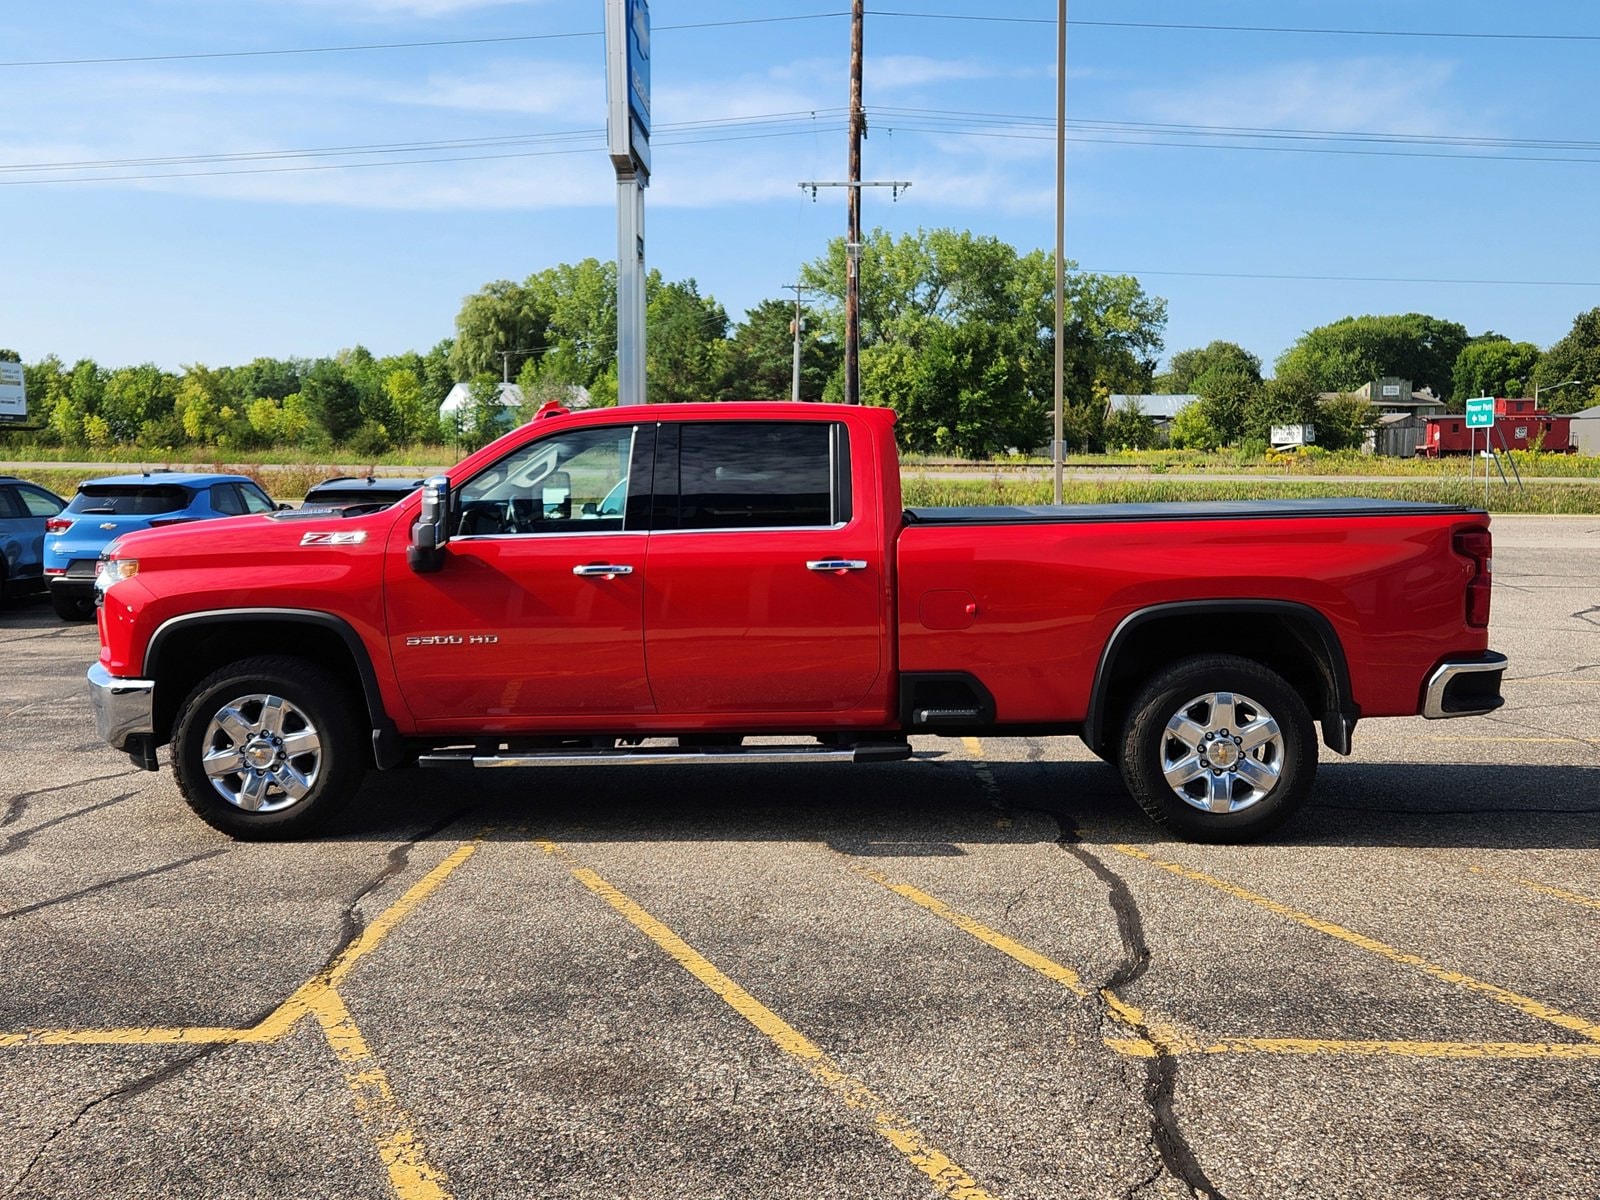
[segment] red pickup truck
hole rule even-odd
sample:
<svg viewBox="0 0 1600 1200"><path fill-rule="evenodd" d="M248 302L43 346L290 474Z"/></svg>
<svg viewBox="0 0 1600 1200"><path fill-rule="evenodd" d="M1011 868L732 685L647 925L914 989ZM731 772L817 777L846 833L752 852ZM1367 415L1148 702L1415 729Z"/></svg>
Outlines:
<svg viewBox="0 0 1600 1200"><path fill-rule="evenodd" d="M912 735L1076 736L1119 770L1151 818L1185 838L1235 840L1261 834L1287 817L1311 790L1320 739L1345 755L1360 717L1477 715L1498 708L1505 657L1488 649L1492 546L1485 514L1456 506L1349 500L903 510L891 412L872 408L743 403L550 412L484 448L388 510L290 510L124 536L109 549L98 574L100 654L88 677L100 735L152 771L163 741L185 800L207 822L239 838L289 837L313 828L352 795L367 768L698 762L884 761L910 756Z"/></svg>

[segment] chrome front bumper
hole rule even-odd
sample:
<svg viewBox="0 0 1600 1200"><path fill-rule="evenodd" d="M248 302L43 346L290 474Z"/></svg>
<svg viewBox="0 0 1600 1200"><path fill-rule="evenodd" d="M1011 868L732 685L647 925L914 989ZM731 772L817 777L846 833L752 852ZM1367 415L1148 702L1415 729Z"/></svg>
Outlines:
<svg viewBox="0 0 1600 1200"><path fill-rule="evenodd" d="M87 681L98 734L113 747L120 750L131 750L134 742L148 743L153 733L153 680L112 677L98 661L87 671Z"/></svg>
<svg viewBox="0 0 1600 1200"><path fill-rule="evenodd" d="M1500 691L1501 677L1508 664L1507 656L1487 650L1478 658L1446 661L1438 666L1428 680L1425 691L1422 715L1430 719L1439 719L1480 715L1496 710L1505 703Z"/></svg>

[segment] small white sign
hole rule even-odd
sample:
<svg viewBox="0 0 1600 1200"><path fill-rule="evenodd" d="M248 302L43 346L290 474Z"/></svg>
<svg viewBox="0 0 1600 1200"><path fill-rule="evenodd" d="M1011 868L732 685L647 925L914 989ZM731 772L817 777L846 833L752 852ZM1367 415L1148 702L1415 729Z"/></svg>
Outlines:
<svg viewBox="0 0 1600 1200"><path fill-rule="evenodd" d="M1396 384L1384 384L1381 389L1383 397L1400 397L1400 387Z"/></svg>
<svg viewBox="0 0 1600 1200"><path fill-rule="evenodd" d="M8 362L0 362L0 419L9 420L24 420L27 414L23 368L21 364Z"/></svg>

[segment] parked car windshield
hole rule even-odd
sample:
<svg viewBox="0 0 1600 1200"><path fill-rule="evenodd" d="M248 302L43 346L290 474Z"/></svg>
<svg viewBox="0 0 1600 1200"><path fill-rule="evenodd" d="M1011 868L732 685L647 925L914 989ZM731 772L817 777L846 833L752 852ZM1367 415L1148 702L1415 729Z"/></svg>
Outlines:
<svg viewBox="0 0 1600 1200"><path fill-rule="evenodd" d="M90 483L82 485L68 507L68 512L130 516L150 516L182 510L189 504L189 492L181 486L166 484L107 485Z"/></svg>

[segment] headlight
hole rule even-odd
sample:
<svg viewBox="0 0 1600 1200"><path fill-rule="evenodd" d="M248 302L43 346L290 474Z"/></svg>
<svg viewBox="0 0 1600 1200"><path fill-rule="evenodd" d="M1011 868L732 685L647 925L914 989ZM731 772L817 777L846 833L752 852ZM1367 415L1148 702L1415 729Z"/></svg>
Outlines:
<svg viewBox="0 0 1600 1200"><path fill-rule="evenodd" d="M102 598L107 590L115 583L135 576L139 569L139 560L130 558L101 558L95 581L95 590L98 598Z"/></svg>

